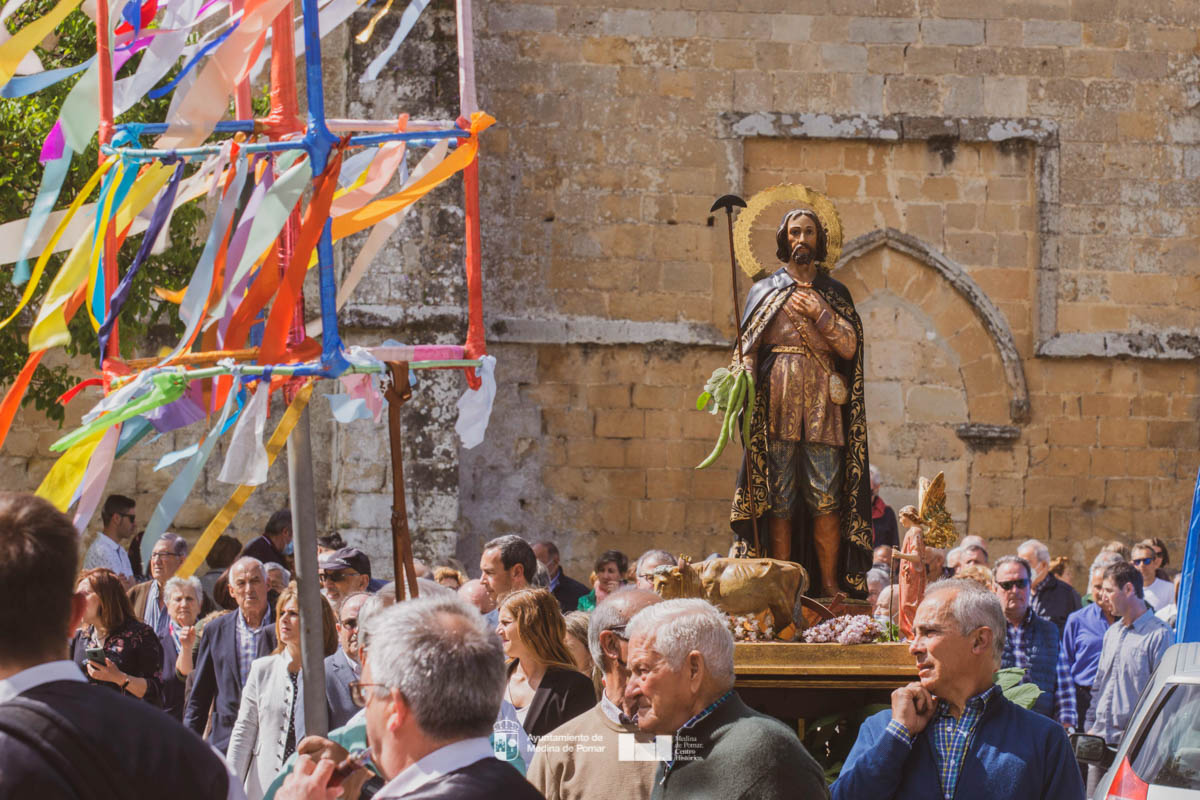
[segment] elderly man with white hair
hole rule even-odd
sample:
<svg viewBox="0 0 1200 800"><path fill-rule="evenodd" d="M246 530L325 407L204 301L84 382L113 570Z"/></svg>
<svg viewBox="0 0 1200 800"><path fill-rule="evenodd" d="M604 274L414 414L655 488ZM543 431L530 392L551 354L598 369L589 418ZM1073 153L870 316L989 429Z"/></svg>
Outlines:
<svg viewBox="0 0 1200 800"><path fill-rule="evenodd" d="M184 724L200 735L209 727L208 741L222 753L228 748L230 736L238 715L242 693L253 660L270 654L276 645L276 636L267 596L267 576L262 562L250 556L242 556L230 567L229 592L237 605L236 609L207 623L201 636L192 688L184 711Z"/></svg>
<svg viewBox="0 0 1200 800"><path fill-rule="evenodd" d="M652 605L635 614L627 627L630 676L625 692L626 708L635 713L638 727L644 733L673 736L671 759L659 763L652 798L674 798L728 800L735 798L825 798L828 791L822 770L793 732L780 721L749 709L734 690L733 639L723 615L706 601L680 598Z"/></svg>
<svg viewBox="0 0 1200 800"><path fill-rule="evenodd" d="M1021 543L1017 550L1017 555L1026 560L1032 569L1032 608L1037 615L1054 622L1061 637L1068 616L1081 608L1081 599L1079 593L1069 584L1061 580L1050 571L1050 552L1044 544L1034 538Z"/></svg>
<svg viewBox="0 0 1200 800"><path fill-rule="evenodd" d="M931 798L969 797L978 800L1026 800L1032 798L1083 800L1083 782L1064 729L1051 720L1007 701L993 679L1003 650L1006 621L998 597L972 580L952 579L931 584L914 618L915 637L908 647L916 662L919 680L893 692L891 708L867 718L832 790L834 800L927 800Z"/></svg>
<svg viewBox="0 0 1200 800"><path fill-rule="evenodd" d="M387 782L374 796L377 800L428 798L535 800L542 797L514 768L496 757L490 740L506 683L503 653L499 640L487 629L477 610L453 596L415 599L381 611L371 621L369 647L361 681L352 684L355 700L364 706L372 760ZM334 797L337 793L328 786L336 764L328 758L317 762L303 754L276 796L284 800Z"/></svg>

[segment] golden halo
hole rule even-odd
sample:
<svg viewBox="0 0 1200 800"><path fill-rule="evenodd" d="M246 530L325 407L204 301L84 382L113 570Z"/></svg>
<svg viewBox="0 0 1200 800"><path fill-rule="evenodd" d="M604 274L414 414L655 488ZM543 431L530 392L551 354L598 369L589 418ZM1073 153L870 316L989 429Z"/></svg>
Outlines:
<svg viewBox="0 0 1200 800"><path fill-rule="evenodd" d="M840 218L833 203L823 194L799 184L781 184L761 191L750 198L745 209L740 212L732 227L736 259L744 271L752 277L775 270L766 270L756 257L751 242L751 232L757 217L770 206L779 203L788 203L788 210L799 207L810 209L816 214L822 225L826 238L827 255L822 264L831 269L840 256L843 244L843 236Z"/></svg>

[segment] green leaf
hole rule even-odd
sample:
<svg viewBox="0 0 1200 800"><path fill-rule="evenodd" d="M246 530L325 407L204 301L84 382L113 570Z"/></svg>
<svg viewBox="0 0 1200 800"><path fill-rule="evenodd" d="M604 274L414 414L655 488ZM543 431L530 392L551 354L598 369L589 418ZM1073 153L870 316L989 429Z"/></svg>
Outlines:
<svg viewBox="0 0 1200 800"><path fill-rule="evenodd" d="M699 411L703 411L711 400L713 395L708 391L703 391L698 397L696 401L696 409Z"/></svg>

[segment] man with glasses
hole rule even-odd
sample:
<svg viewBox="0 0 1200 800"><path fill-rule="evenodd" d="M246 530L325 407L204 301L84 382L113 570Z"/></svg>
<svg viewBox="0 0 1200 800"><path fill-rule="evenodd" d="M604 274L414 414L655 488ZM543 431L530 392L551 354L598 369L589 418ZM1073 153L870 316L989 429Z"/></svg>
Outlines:
<svg viewBox="0 0 1200 800"><path fill-rule="evenodd" d="M566 800L589 800L616 796L645 800L651 793L657 761L628 759L632 743L639 742L653 749L654 737L640 732L632 718L623 710L625 688L629 678L627 624L639 610L662 601L654 592L627 586L607 596L590 615L588 644L592 659L603 675L603 690L599 704L549 733L550 741L575 744L588 742L587 748L567 747L539 749L529 768L528 779L544 796Z"/></svg>
<svg viewBox="0 0 1200 800"><path fill-rule="evenodd" d="M1057 720L1065 729L1073 730L1077 724L1076 699L1069 663L1061 647L1058 628L1054 623L1035 614L1031 605L1031 586L1032 570L1028 562L1017 556L1005 556L998 559L995 573L996 593L1001 603L1007 625L1001 668L1017 667L1025 671L1025 682L1033 682L1042 692L1032 710Z"/></svg>
<svg viewBox="0 0 1200 800"><path fill-rule="evenodd" d="M503 653L499 642L474 608L452 597L421 597L386 609L370 619L371 638L362 678L351 685L352 698L364 707L372 762L387 782L374 796L378 800L454 797L458 800L534 800L542 797L512 766L496 757L491 739L506 683ZM285 800L327 798L335 794L327 786L337 763L330 757L317 761L303 754L275 797Z"/></svg>
<svg viewBox="0 0 1200 800"><path fill-rule="evenodd" d="M366 554L356 548L345 547L319 560L319 576L324 594L331 604L336 608L343 599L355 593L377 591L378 587L372 585L370 561Z"/></svg>
<svg viewBox="0 0 1200 800"><path fill-rule="evenodd" d="M675 566L677 559L665 550L653 549L645 552L638 559L635 567L636 583L639 589L653 591L653 576L654 570L661 566Z"/></svg>
<svg viewBox="0 0 1200 800"><path fill-rule="evenodd" d="M329 728L338 728L345 724L358 710L350 696L350 684L360 678L361 670L359 631L359 611L370 596L363 591L345 597L338 611L337 633L339 642L339 650L325 659L326 693L330 711Z"/></svg>
<svg viewBox="0 0 1200 800"><path fill-rule="evenodd" d="M131 539L135 533L135 500L124 495L112 494L107 497L101 512L101 520L103 528L97 535L88 550L84 560L83 569L108 568L118 576L128 589L134 585L134 573L128 554L122 547L122 543Z"/></svg>
<svg viewBox="0 0 1200 800"><path fill-rule="evenodd" d="M188 544L183 538L171 532L163 534L155 544L151 554L149 563L151 579L135 586L128 592L135 616L154 629L161 643L171 639L169 618L166 606L167 596L165 590L166 583L175 573L188 553ZM176 649L164 647L164 676L174 675L174 656L167 653ZM199 616L203 617L214 608L205 596L204 604L199 610Z"/></svg>
<svg viewBox="0 0 1200 800"><path fill-rule="evenodd" d="M1174 602L1174 590L1173 583L1157 578L1157 570L1161 561L1152 544L1147 541L1143 541L1133 546L1131 553L1131 562L1138 570L1142 578L1142 594L1146 601L1156 610L1164 608Z"/></svg>

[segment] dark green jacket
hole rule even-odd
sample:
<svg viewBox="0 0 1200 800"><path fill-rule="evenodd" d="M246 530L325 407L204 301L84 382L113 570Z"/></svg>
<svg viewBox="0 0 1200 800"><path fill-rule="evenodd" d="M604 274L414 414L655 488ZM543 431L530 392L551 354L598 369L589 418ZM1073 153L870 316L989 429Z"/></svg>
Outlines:
<svg viewBox="0 0 1200 800"><path fill-rule="evenodd" d="M772 800L776 798L795 800L828 800L829 792L822 770L792 730L778 720L750 709L734 694L691 728L681 729L674 737L675 760L668 771L666 763L659 763L651 800L740 800Z"/></svg>

